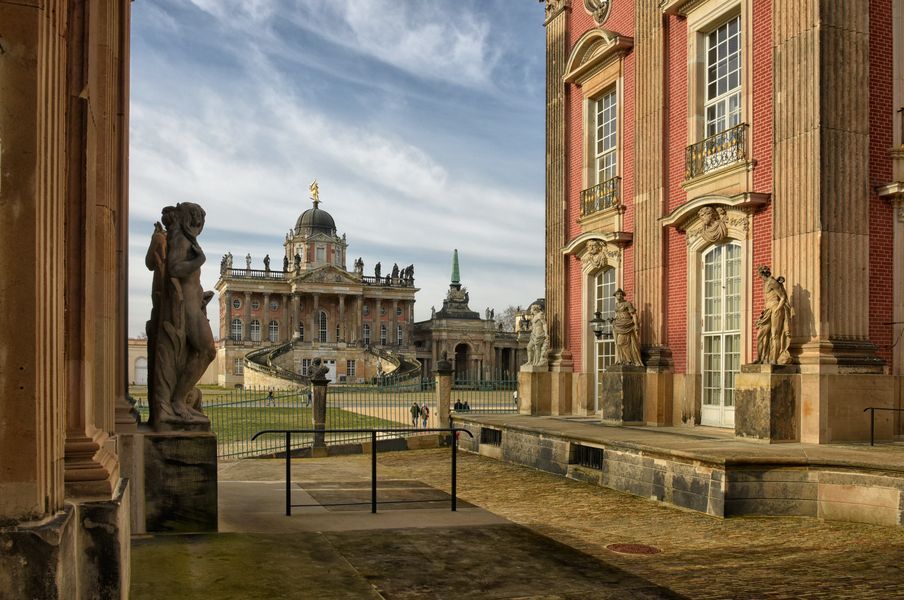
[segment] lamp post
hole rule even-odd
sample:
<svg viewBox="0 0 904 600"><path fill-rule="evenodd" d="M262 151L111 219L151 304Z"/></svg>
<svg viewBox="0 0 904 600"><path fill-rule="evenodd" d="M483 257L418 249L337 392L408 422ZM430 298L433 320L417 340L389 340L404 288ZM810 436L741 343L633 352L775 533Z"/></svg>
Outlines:
<svg viewBox="0 0 904 600"><path fill-rule="evenodd" d="M611 327L614 318L610 317L605 319L602 318L601 313L598 311L594 313L594 318L589 321L592 330L597 340L606 339L610 339L613 337Z"/></svg>

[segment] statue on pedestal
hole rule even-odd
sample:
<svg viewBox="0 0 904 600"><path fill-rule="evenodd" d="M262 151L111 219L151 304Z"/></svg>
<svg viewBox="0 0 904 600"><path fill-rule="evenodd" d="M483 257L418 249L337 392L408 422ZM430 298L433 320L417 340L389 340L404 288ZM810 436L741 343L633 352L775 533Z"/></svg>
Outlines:
<svg viewBox="0 0 904 600"><path fill-rule="evenodd" d="M213 292L203 290L200 281L200 268L207 258L196 241L204 226L205 212L198 204L186 202L163 208L161 222L157 222L146 257L146 267L154 272L151 317L146 326L148 341L150 424L155 431L189 430L209 430L209 420L201 410L201 392L195 386L216 354L212 332L206 313L206 306L213 296Z"/></svg>
<svg viewBox="0 0 904 600"><path fill-rule="evenodd" d="M631 302L627 301L623 290L619 289L613 294L616 299L615 315L612 327L615 337L615 364L620 365L642 366L642 362L639 349L638 330L635 307Z"/></svg>
<svg viewBox="0 0 904 600"><path fill-rule="evenodd" d="M535 366L547 366L548 337L547 324L545 314L539 305L535 304L530 307L530 337L527 348L528 358L528 364Z"/></svg>
<svg viewBox="0 0 904 600"><path fill-rule="evenodd" d="M246 270L250 270L251 268L252 257L251 256L249 252L246 256Z"/></svg>
<svg viewBox="0 0 904 600"><path fill-rule="evenodd" d="M377 262L375 266L374 275L377 282L378 283L380 282L381 272L381 263Z"/></svg>
<svg viewBox="0 0 904 600"><path fill-rule="evenodd" d="M756 323L758 329L757 344L758 353L757 364L789 364L792 360L789 352L790 340L790 322L792 314L784 284L784 277L773 278L769 267L765 265L759 267L758 272L764 284L764 307Z"/></svg>
<svg viewBox="0 0 904 600"><path fill-rule="evenodd" d="M283 265L283 272L288 272L289 262L288 255L284 256Z"/></svg>

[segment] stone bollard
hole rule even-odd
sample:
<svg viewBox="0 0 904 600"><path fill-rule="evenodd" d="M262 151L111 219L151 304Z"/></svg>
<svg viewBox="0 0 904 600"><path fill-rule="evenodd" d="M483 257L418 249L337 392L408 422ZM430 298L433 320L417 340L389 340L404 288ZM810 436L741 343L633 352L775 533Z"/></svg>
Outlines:
<svg viewBox="0 0 904 600"><path fill-rule="evenodd" d="M318 431L315 431L313 445L314 449L325 449L325 432L327 389L329 381L325 378L311 380L313 401L313 428Z"/></svg>

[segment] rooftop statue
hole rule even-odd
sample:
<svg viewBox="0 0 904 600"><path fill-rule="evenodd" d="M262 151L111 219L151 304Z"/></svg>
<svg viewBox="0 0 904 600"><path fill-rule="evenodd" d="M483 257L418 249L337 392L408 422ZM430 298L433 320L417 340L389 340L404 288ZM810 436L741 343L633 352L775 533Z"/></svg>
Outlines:
<svg viewBox="0 0 904 600"><path fill-rule="evenodd" d="M201 392L195 386L215 356L215 346L205 307L214 293L202 290L199 270L207 259L196 239L204 227L205 212L201 206L187 202L163 208L161 222L156 223L146 258L146 267L154 272L151 317L146 326L148 341L150 426L157 431L188 430L209 430L209 421L201 409Z"/></svg>

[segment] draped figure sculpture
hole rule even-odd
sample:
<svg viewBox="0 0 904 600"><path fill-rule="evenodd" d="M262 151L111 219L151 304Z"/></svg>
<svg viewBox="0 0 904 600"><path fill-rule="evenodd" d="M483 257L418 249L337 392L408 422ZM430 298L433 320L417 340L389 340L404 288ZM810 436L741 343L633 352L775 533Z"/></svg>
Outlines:
<svg viewBox="0 0 904 600"><path fill-rule="evenodd" d="M539 305L533 304L530 309L530 337L527 348L528 360L527 364L535 366L547 366L548 330L545 314Z"/></svg>
<svg viewBox="0 0 904 600"><path fill-rule="evenodd" d="M619 289L613 294L616 299L615 315L612 327L615 337L615 364L620 365L643 366L639 350L638 327L635 308L631 301L627 301L623 290Z"/></svg>
<svg viewBox="0 0 904 600"><path fill-rule="evenodd" d="M146 267L154 272L151 319L147 323L149 375L149 400L150 426L157 431L188 430L209 430L209 420L201 410L201 392L195 386L215 356L215 346L205 307L213 296L213 292L203 290L200 281L200 267L207 260L196 239L204 227L205 212L198 204L186 202L163 208L161 222L157 222L146 257Z"/></svg>
<svg viewBox="0 0 904 600"><path fill-rule="evenodd" d="M757 342L758 357L756 362L762 364L787 364L791 362L791 357L789 352L790 340L790 322L792 313L784 283L784 277L773 278L769 267L764 265L759 267L758 272L764 284L764 307L756 323L758 329Z"/></svg>

